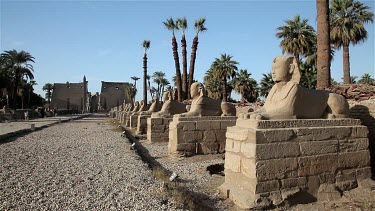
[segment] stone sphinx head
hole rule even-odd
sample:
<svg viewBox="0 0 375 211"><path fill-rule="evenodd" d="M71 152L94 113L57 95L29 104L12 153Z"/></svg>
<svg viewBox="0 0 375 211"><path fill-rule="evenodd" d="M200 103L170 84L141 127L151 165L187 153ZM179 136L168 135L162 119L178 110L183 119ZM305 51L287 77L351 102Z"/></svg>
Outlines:
<svg viewBox="0 0 375 211"><path fill-rule="evenodd" d="M171 100L171 94L172 96L171 91L165 91L163 94L163 99L164 103L169 100Z"/></svg>
<svg viewBox="0 0 375 211"><path fill-rule="evenodd" d="M273 60L272 67L272 78L275 83L292 81L298 84L299 84L301 76L299 70L298 65L294 57L290 56L278 56Z"/></svg>
<svg viewBox="0 0 375 211"><path fill-rule="evenodd" d="M204 85L202 83L198 82L194 82L191 86L190 91L192 99L195 99L201 96L205 96L205 92Z"/></svg>

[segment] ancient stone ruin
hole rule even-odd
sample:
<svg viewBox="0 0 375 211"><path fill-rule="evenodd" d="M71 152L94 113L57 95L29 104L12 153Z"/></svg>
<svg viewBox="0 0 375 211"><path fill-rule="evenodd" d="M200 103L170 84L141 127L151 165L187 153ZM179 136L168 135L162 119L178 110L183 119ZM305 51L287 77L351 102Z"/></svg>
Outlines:
<svg viewBox="0 0 375 211"><path fill-rule="evenodd" d="M302 88L299 84L299 71L292 57L276 57L273 63L272 74L273 79L276 83L267 97L264 107L260 110L244 115L236 121L236 125L228 128L226 135L225 172L225 183L218 188L231 199L241 208L266 208L290 202L297 203L304 203L316 200L333 200L342 196L340 192L355 188L361 179L370 178L371 174L368 134L367 126L362 126L360 120L345 118L349 116L349 106L344 98L336 94Z"/></svg>

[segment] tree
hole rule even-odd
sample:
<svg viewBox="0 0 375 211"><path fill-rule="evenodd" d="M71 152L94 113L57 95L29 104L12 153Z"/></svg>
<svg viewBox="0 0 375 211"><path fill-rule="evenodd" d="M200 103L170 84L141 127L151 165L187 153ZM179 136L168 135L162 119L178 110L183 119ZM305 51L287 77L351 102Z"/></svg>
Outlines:
<svg viewBox="0 0 375 211"><path fill-rule="evenodd" d="M132 76L131 79L134 80L134 87L136 87L136 84L137 80L141 79L140 78L136 76Z"/></svg>
<svg viewBox="0 0 375 211"><path fill-rule="evenodd" d="M215 58L215 61L212 63L211 68L215 71L217 71L217 75L220 80L221 80L223 87L223 97L222 101L226 103L228 98L227 87L228 85L227 80L228 80L236 76L237 66L238 62L233 60L232 61L232 56L228 54L221 54L221 58Z"/></svg>
<svg viewBox="0 0 375 211"><path fill-rule="evenodd" d="M283 55L285 52L292 54L297 60L299 62L301 56L306 56L308 51L313 45L316 38L315 30L308 23L308 19L301 20L299 15L295 15L294 19L285 21L286 25L285 26L281 26L277 28L278 31L275 37L283 39L280 43Z"/></svg>
<svg viewBox="0 0 375 211"><path fill-rule="evenodd" d="M318 23L317 26L317 85L318 89L322 89L330 87L330 51L331 53L330 46L330 37L329 14L329 0L316 0L317 16Z"/></svg>
<svg viewBox="0 0 375 211"><path fill-rule="evenodd" d="M255 102L256 101L258 97L257 82L252 78L251 77L251 73L248 73L247 69L241 69L240 71L236 73L236 76L232 81L235 92L241 94L241 101Z"/></svg>
<svg viewBox="0 0 375 211"><path fill-rule="evenodd" d="M42 90L45 91L46 91L45 97L47 100L49 105L50 105L52 96L52 91L54 87L53 84L49 83L47 83L43 86Z"/></svg>
<svg viewBox="0 0 375 211"><path fill-rule="evenodd" d="M192 48L190 61L189 74L189 88L193 82L194 78L195 65L196 57L197 50L199 41L198 40L198 36L200 32L203 32L207 30L207 29L204 24L205 24L206 19L203 17L200 18L195 20L194 26L196 31L196 35L193 40L192 44ZM189 97L191 96L189 95L188 95Z"/></svg>
<svg viewBox="0 0 375 211"><path fill-rule="evenodd" d="M28 84L27 82L28 96L28 105L30 108L30 103L31 93L32 93L34 89L33 86L37 85L36 81L34 80L30 80Z"/></svg>
<svg viewBox="0 0 375 211"><path fill-rule="evenodd" d="M173 55L175 63L176 73L177 84L178 100L180 103L182 100L182 89L181 76L179 59L178 52L178 47L175 35L175 30L177 30L179 29L177 23L172 19L174 18L170 18L165 22L163 22L163 23L167 30L172 31L172 43Z"/></svg>
<svg viewBox="0 0 375 211"><path fill-rule="evenodd" d="M369 73L365 73L365 74L361 76L361 78L358 82L358 83L363 84L375 85L375 81L372 77L371 79L371 75Z"/></svg>
<svg viewBox="0 0 375 211"><path fill-rule="evenodd" d="M206 73L204 77L204 84L208 93L208 96L214 99L222 99L223 89L222 83L218 75L218 71L215 70L211 68L210 69L206 71Z"/></svg>
<svg viewBox="0 0 375 211"><path fill-rule="evenodd" d="M359 77L355 76L351 76L350 79L350 80L352 84L356 84L357 82L357 80L355 80Z"/></svg>
<svg viewBox="0 0 375 211"><path fill-rule="evenodd" d="M268 94L271 89L275 83L274 82L272 79L272 74L270 73L266 74L263 74L263 76L261 80L260 85L259 92L260 90L260 96L267 97Z"/></svg>
<svg viewBox="0 0 375 211"><path fill-rule="evenodd" d="M33 72L33 67L30 63L30 62L34 63L34 58L30 53L23 51L9 50L1 54L2 70L8 72L12 77L14 81L13 84L14 84L13 91L13 105L14 109L17 109L17 96L19 83L21 79L25 76L29 78L30 79L34 79Z"/></svg>
<svg viewBox="0 0 375 211"><path fill-rule="evenodd" d="M176 22L178 26L182 31L181 45L182 51L182 65L183 69L182 80L182 90L184 94L183 98L186 99L188 99L189 89L188 83L187 60L187 52L186 47L187 47L185 35L185 31L187 28L187 21L186 17L182 17L184 18L178 18Z"/></svg>
<svg viewBox="0 0 375 211"><path fill-rule="evenodd" d="M316 66L314 63L310 63L306 61L300 61L299 67L301 75L301 77L300 84L305 87L311 89L315 89L317 85L317 71Z"/></svg>
<svg viewBox="0 0 375 211"><path fill-rule="evenodd" d="M152 74L153 82L157 84L156 93L156 99L159 100L161 94L162 88L162 83L166 81L163 80L167 80L165 78L165 73L164 73L160 71L156 71L158 72L154 72L153 76Z"/></svg>
<svg viewBox="0 0 375 211"><path fill-rule="evenodd" d="M144 48L143 65L143 97L144 105L147 106L147 58L147 51L150 47L150 41L148 40L144 40L142 43L142 47Z"/></svg>
<svg viewBox="0 0 375 211"><path fill-rule="evenodd" d="M370 11L370 7L369 7L358 1L352 0L331 0L331 5L330 12L331 16L330 18L331 24L330 22L331 27L330 36L333 44L336 49L343 47L343 64L344 80L344 84L350 84L350 74L349 51L349 45L352 44L354 45L363 42L367 39L367 32L364 26L364 23L373 22L373 18L374 14Z"/></svg>
<svg viewBox="0 0 375 211"><path fill-rule="evenodd" d="M132 101L133 105L135 101L135 95L136 97L137 90L136 86L130 83L129 86L126 86L126 92L128 96L129 96Z"/></svg>

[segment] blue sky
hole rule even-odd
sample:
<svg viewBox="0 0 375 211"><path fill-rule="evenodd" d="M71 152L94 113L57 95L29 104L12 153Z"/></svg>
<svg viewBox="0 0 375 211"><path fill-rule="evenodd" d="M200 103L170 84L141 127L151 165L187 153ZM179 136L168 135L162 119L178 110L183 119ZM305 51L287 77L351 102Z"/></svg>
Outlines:
<svg viewBox="0 0 375 211"><path fill-rule="evenodd" d="M283 25L285 20L290 19L299 14L304 18L309 19L309 24L316 28L316 11L315 0L265 1L123 1L9 1L1 0L0 5L0 37L1 52L12 49L29 51L35 58L35 79L38 84L35 88L37 93L45 95L41 88L45 83L64 82L80 82L85 74L89 82L89 92L100 92L101 81L125 81L132 82L131 76L142 77L142 62L143 50L141 46L142 41L146 39L151 41L151 47L148 52L148 70L150 75L156 71L164 71L170 81L175 72L171 46L171 33L164 28L163 21L170 17L176 18L185 16L188 20L188 29L186 33L189 58L191 51L191 42L195 35L193 24L195 18L206 17L206 26L208 30L200 35L196 63L195 78L202 82L204 74L214 59L224 53L232 55L234 60L239 62L239 68L247 69L258 82L264 73L271 71L271 63L274 57L282 54L279 46L280 40L275 37L277 27ZM374 24L369 24L365 26L368 31L368 41L350 48L351 74L357 76L368 73L374 76ZM342 81L342 51L336 51L334 60L331 66L331 74L336 81ZM136 98L141 99L142 87L139 80L137 85L139 92ZM374 13L374 1L362 1L369 5ZM181 50L180 45L181 32L177 32L176 36Z"/></svg>

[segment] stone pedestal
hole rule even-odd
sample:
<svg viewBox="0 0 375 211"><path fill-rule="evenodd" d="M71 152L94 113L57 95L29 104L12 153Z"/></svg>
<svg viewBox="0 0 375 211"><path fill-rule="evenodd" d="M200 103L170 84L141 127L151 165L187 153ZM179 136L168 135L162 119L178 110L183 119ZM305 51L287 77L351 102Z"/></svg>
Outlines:
<svg viewBox="0 0 375 211"><path fill-rule="evenodd" d="M151 142L151 143L162 142L168 142L169 140L169 125L172 120L172 118L154 117L152 117L147 119L147 140Z"/></svg>
<svg viewBox="0 0 375 211"><path fill-rule="evenodd" d="M130 127L130 117L133 113L134 112L129 112L125 115L125 119L124 122L126 127Z"/></svg>
<svg viewBox="0 0 375 211"><path fill-rule="evenodd" d="M147 131L147 119L151 117L151 115L150 115L143 114L138 116L137 125L137 131L136 129L137 134L145 134Z"/></svg>
<svg viewBox="0 0 375 211"><path fill-rule="evenodd" d="M168 150L170 155L180 154L189 156L196 154L204 154L223 153L225 149L225 134L228 126L234 126L236 122L237 117L230 116L226 117L214 116L209 116L205 117L173 117L173 121L170 123L169 130L169 141Z"/></svg>
<svg viewBox="0 0 375 211"><path fill-rule="evenodd" d="M305 203L309 200L337 198L338 190L345 191L357 187L357 180L371 177L370 160L368 146L368 131L366 127L361 125L360 121L356 119L343 119L327 120L323 119L303 120L250 120L238 119L235 127L229 127L226 134L225 177L225 183L218 188L231 199L241 208L265 208L269 206L281 204L284 200L291 200L295 203Z"/></svg>
<svg viewBox="0 0 375 211"><path fill-rule="evenodd" d="M137 128L138 118L139 114L137 113L132 113L134 114L130 115L130 126L131 128L135 128L135 129Z"/></svg>

